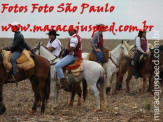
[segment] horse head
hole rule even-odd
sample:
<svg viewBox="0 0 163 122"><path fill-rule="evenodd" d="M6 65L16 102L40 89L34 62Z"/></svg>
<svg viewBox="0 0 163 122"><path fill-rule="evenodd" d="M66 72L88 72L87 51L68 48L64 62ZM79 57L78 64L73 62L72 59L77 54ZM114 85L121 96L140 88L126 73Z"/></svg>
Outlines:
<svg viewBox="0 0 163 122"><path fill-rule="evenodd" d="M121 56L123 57L128 55L128 49L129 51L128 47L129 49L128 42L122 40L121 44L120 48L121 46Z"/></svg>
<svg viewBox="0 0 163 122"><path fill-rule="evenodd" d="M40 54L40 46L42 45L42 41L41 41L33 48L33 52L37 54Z"/></svg>

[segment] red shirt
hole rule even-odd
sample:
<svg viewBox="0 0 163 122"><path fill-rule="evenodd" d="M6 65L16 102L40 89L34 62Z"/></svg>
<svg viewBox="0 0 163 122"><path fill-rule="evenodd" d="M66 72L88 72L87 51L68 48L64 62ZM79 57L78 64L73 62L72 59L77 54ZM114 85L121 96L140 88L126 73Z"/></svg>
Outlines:
<svg viewBox="0 0 163 122"><path fill-rule="evenodd" d="M97 43L97 47L103 47L104 44L102 32L100 35L99 33L99 42Z"/></svg>

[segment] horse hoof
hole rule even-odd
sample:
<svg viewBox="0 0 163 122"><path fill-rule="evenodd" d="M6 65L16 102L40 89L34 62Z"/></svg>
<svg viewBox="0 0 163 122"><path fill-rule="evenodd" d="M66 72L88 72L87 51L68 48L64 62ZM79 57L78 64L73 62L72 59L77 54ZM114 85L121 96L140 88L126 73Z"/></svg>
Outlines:
<svg viewBox="0 0 163 122"><path fill-rule="evenodd" d="M37 111L33 110L28 113L31 115L35 113Z"/></svg>
<svg viewBox="0 0 163 122"><path fill-rule="evenodd" d="M100 109L96 109L96 112L102 112L102 111L101 107Z"/></svg>
<svg viewBox="0 0 163 122"><path fill-rule="evenodd" d="M70 103L69 106L72 107L74 105Z"/></svg>
<svg viewBox="0 0 163 122"><path fill-rule="evenodd" d="M81 106L81 103L78 103L77 106Z"/></svg>

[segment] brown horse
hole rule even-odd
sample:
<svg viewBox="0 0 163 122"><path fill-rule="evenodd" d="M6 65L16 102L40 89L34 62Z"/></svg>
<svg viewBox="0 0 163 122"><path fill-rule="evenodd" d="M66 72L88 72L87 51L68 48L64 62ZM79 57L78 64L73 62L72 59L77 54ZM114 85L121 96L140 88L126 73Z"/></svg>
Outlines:
<svg viewBox="0 0 163 122"><path fill-rule="evenodd" d="M18 82L23 80L29 78L32 85L32 88L34 92L34 96L35 100L32 109L31 114L35 112L38 105L39 100L40 101L42 102L41 109L41 113L44 113L45 109L45 106L49 97L50 93L50 65L48 61L44 58L37 55L36 54L34 58L33 58L35 63L35 67L31 70L20 72L17 73L16 77L16 81ZM8 77L12 76L11 75L11 73L7 73L5 68L3 64L3 58L1 52L0 54L0 89L0 115L4 113L6 110L6 108L3 102L3 98L2 94L3 90L3 84L6 83L10 83L8 82L7 81Z"/></svg>
<svg viewBox="0 0 163 122"><path fill-rule="evenodd" d="M149 90L152 94L153 93L152 88L153 90L154 85L153 87L153 82L150 80L152 80L153 72L153 68L152 55L150 55L144 54L143 57L140 62L139 72L140 72L143 78L143 88L142 93L145 93L145 89L147 84L146 83L148 76L149 78L149 85L148 92ZM134 66L131 65L131 61L129 57L127 57L123 58L120 62L120 67L117 75L116 84L114 92L116 93L118 89L119 91L122 86L122 83L123 77L126 72L128 72L128 76L126 80L126 85L128 94L130 91L129 84L131 79L134 74Z"/></svg>
<svg viewBox="0 0 163 122"><path fill-rule="evenodd" d="M82 91L81 87L80 82L76 82L78 83L70 84L69 84L68 88L64 89L66 91L71 92L71 99L69 105L69 106L73 106L74 99L76 92L78 96L78 101L77 105L80 106L81 106L81 95ZM84 79L82 83L83 87L83 96L84 102L86 100L87 90L87 84L85 80Z"/></svg>

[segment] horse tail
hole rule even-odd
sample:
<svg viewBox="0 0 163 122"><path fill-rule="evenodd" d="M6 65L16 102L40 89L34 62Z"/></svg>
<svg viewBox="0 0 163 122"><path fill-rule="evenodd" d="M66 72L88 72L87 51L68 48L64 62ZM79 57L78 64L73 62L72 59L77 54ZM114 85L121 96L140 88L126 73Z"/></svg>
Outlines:
<svg viewBox="0 0 163 122"><path fill-rule="evenodd" d="M87 92L87 84L85 79L84 78L82 82L83 88L83 96L84 102L86 100Z"/></svg>
<svg viewBox="0 0 163 122"><path fill-rule="evenodd" d="M100 96L102 102L103 100L105 105L106 97L105 87L104 74L104 70L103 68L100 72L100 76L98 82L98 83L100 86L99 91L100 89Z"/></svg>
<svg viewBox="0 0 163 122"><path fill-rule="evenodd" d="M49 98L50 94L50 88L51 76L50 69L48 75L48 76L45 83L45 96L46 102Z"/></svg>

